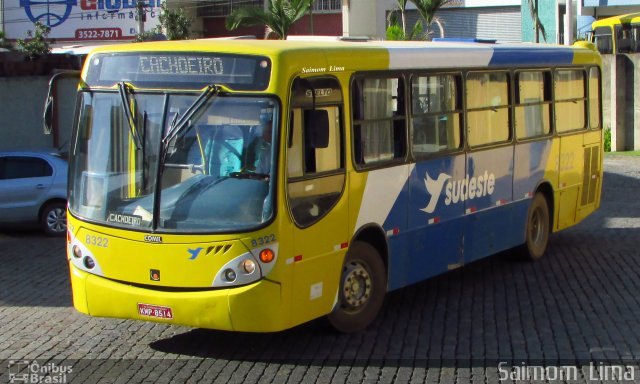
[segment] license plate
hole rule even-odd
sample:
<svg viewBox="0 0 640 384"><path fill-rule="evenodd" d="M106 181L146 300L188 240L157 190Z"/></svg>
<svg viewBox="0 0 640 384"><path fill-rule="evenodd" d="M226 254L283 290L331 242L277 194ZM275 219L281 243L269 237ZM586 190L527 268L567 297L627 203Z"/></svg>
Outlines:
<svg viewBox="0 0 640 384"><path fill-rule="evenodd" d="M138 313L143 316L159 318L164 319L173 319L172 309L169 307L160 306L152 305L148 304L138 303Z"/></svg>

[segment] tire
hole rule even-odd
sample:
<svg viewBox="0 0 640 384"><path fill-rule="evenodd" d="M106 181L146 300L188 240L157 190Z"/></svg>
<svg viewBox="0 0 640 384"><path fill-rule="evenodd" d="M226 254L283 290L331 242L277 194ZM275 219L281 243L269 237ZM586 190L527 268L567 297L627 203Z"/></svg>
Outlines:
<svg viewBox="0 0 640 384"><path fill-rule="evenodd" d="M386 293L387 280L385 267L379 254L375 248L367 243L355 241L352 245L346 257L342 272L337 304L333 311L327 316L330 324L337 330L344 333L357 332L363 330L374 321L382 307Z"/></svg>
<svg viewBox="0 0 640 384"><path fill-rule="evenodd" d="M530 260L535 261L543 257L547 247L550 231L550 224L548 202L542 193L537 192L532 200L528 211L525 238L525 242L521 248L521 252L524 257Z"/></svg>
<svg viewBox="0 0 640 384"><path fill-rule="evenodd" d="M67 230L66 217L66 204L62 202L53 202L45 205L41 213L40 222L41 227L46 234L50 236L64 236Z"/></svg>

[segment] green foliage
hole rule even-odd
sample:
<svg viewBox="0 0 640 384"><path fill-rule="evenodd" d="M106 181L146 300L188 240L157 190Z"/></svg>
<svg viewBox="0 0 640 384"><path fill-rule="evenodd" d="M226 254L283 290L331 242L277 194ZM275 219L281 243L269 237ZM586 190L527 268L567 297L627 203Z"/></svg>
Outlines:
<svg viewBox="0 0 640 384"><path fill-rule="evenodd" d="M431 26L434 21L436 21L435 15L437 11L445 5L449 3L452 0L410 0L416 7L419 13L425 21L425 25L426 35L429 36L431 31Z"/></svg>
<svg viewBox="0 0 640 384"><path fill-rule="evenodd" d="M604 151L607 152L611 152L611 129L608 127L604 129Z"/></svg>
<svg viewBox="0 0 640 384"><path fill-rule="evenodd" d="M407 35L400 24L396 22L392 23L386 30L386 40L406 41L407 40L422 40L423 27L422 23L419 19L414 25L411 32Z"/></svg>
<svg viewBox="0 0 640 384"><path fill-rule="evenodd" d="M190 33L189 29L191 21L186 15L182 8L174 9L168 9L166 6L166 1L161 6L161 11L159 18L160 25L165 32L168 39L171 40L184 40L188 39Z"/></svg>
<svg viewBox="0 0 640 384"><path fill-rule="evenodd" d="M9 42L5 40L5 35L3 31L0 31L0 48L12 49L13 48Z"/></svg>
<svg viewBox="0 0 640 384"><path fill-rule="evenodd" d="M135 41L136 42L156 41L163 40L162 34L162 30L160 26L157 27L151 30L136 34Z"/></svg>
<svg viewBox="0 0 640 384"><path fill-rule="evenodd" d="M386 40L392 40L394 41L405 40L405 34L402 28L399 24L393 24L386 28Z"/></svg>
<svg viewBox="0 0 640 384"><path fill-rule="evenodd" d="M161 6L161 10L159 16L159 25L155 28L136 35L135 42L153 41L164 40L163 34L169 40L184 40L188 39L190 33L189 29L191 21L187 16L182 8L176 9L168 9L165 2Z"/></svg>
<svg viewBox="0 0 640 384"><path fill-rule="evenodd" d="M17 40L17 44L20 51L25 52L28 58L33 59L39 56L49 54L51 51L50 43L47 39L51 29L47 26L39 22L35 22L35 31L28 30L27 34L28 38L26 40L20 39Z"/></svg>
<svg viewBox="0 0 640 384"><path fill-rule="evenodd" d="M234 30L241 26L247 26L264 25L281 39L285 40L292 25L306 14L309 10L314 0L269 0L268 6L266 11L259 7L241 7L233 11L226 21L226 28L229 30Z"/></svg>

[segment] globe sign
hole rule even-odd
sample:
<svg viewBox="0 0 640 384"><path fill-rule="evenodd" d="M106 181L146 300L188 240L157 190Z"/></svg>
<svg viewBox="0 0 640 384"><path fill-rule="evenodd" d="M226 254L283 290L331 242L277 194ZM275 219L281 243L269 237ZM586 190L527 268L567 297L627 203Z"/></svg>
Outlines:
<svg viewBox="0 0 640 384"><path fill-rule="evenodd" d="M69 16L73 6L77 6L77 0L20 0L20 7L24 7L27 15L32 22L39 22L50 27L54 27L63 23Z"/></svg>

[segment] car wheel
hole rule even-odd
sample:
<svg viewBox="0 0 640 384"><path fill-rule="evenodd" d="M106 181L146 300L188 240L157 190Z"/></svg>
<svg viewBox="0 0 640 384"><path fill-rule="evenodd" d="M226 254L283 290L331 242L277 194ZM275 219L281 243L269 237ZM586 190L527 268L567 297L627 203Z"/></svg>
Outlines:
<svg viewBox="0 0 640 384"><path fill-rule="evenodd" d="M54 236L61 236L65 234L67 229L66 218L66 207L65 203L59 202L54 202L46 205L42 211L40 219L40 223L42 228L47 235Z"/></svg>
<svg viewBox="0 0 640 384"><path fill-rule="evenodd" d="M371 244L356 241L352 245L346 257L343 268L338 296L338 302L333 311L328 315L328 319L332 326L340 332L349 333L363 330L374 321L381 309L386 293L386 274L384 264L377 250Z"/></svg>

